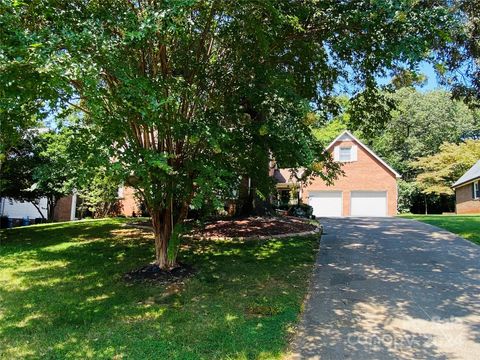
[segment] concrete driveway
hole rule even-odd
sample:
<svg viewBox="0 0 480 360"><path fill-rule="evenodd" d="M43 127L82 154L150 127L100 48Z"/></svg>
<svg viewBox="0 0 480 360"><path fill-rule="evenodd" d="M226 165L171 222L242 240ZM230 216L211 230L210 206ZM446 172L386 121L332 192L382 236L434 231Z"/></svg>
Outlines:
<svg viewBox="0 0 480 360"><path fill-rule="evenodd" d="M326 230L321 241L319 253L304 314L297 334L292 345L292 359L323 359L480 359L480 247L439 228L411 220L392 218L333 218L321 220Z"/></svg>

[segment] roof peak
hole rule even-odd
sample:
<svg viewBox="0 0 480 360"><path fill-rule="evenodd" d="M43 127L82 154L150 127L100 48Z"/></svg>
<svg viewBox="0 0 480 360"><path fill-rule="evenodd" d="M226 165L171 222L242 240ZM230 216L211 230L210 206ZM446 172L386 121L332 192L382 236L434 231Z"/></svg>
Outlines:
<svg viewBox="0 0 480 360"><path fill-rule="evenodd" d="M348 129L347 129L342 132L327 146L326 150L330 149L336 142L341 141L343 136L346 135L356 142L376 159L390 171L398 178L401 178L401 175L397 172L382 159L372 150L351 133Z"/></svg>

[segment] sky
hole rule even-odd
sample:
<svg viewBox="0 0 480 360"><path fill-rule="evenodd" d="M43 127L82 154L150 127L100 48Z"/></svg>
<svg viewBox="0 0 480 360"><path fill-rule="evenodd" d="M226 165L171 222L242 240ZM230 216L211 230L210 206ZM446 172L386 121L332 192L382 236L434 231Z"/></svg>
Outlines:
<svg viewBox="0 0 480 360"><path fill-rule="evenodd" d="M427 82L422 86L416 88L420 91L428 91L440 88L444 88L438 83L434 68L431 64L426 62L422 62L419 67L419 72L423 74L427 77ZM384 85L389 83L391 79L390 77L377 78L379 84Z"/></svg>

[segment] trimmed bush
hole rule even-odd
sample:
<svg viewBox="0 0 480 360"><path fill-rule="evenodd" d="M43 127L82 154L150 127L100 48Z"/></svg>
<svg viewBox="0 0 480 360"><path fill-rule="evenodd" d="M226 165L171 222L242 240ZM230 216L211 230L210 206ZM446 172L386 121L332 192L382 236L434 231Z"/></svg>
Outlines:
<svg viewBox="0 0 480 360"><path fill-rule="evenodd" d="M313 213L313 207L309 205L305 204L300 204L292 206L291 206L288 211L288 215L291 216L299 217L304 218L311 218Z"/></svg>

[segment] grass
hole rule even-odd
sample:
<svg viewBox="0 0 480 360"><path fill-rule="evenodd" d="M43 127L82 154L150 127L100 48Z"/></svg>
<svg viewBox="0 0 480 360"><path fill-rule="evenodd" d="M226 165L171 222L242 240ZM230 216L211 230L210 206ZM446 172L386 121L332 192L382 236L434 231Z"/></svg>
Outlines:
<svg viewBox="0 0 480 360"><path fill-rule="evenodd" d="M132 359L274 359L283 357L293 327L299 315L313 264L318 237L292 238L242 242L230 241L192 241L184 244L180 260L194 265L198 273L183 284L164 286L142 283L126 284L123 279L123 273L149 263L154 258L153 239L149 233L120 226L123 220L111 219L106 220L32 226L3 231L0 245L0 358L47 359L87 358Z"/></svg>
<svg viewBox="0 0 480 360"><path fill-rule="evenodd" d="M420 221L443 228L475 243L480 245L480 215L415 215L410 214L401 216L404 217Z"/></svg>

